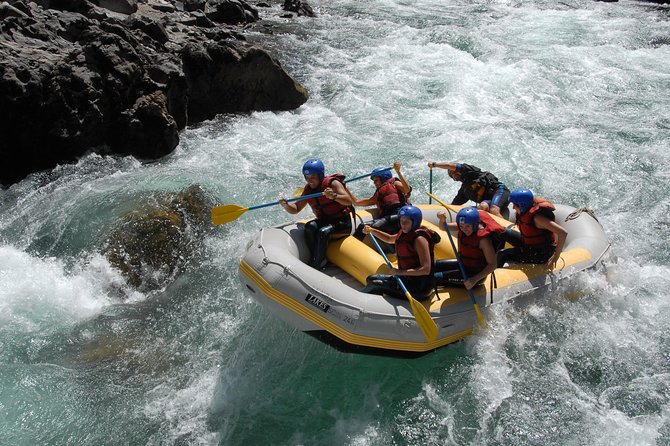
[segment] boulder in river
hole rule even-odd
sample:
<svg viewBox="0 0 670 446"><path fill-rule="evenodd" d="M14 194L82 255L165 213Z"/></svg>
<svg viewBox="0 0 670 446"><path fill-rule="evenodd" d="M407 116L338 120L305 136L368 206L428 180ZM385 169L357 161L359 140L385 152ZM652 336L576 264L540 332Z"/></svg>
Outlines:
<svg viewBox="0 0 670 446"><path fill-rule="evenodd" d="M126 279L129 285L143 292L149 292L163 288L173 280L182 272L200 249L203 236L212 227L210 218L213 201L200 186L194 185L176 194L166 193L152 194L141 207L124 217L119 225L114 229L105 242L102 252L108 260Z"/></svg>

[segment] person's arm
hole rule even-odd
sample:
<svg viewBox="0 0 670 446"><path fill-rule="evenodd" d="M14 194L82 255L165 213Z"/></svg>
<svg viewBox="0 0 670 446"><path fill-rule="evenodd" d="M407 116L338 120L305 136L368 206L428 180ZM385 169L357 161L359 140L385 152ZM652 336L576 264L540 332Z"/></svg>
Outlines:
<svg viewBox="0 0 670 446"><path fill-rule="evenodd" d="M450 231L454 231L458 229L458 226L456 222L454 222L446 223L446 212L444 211L439 211L437 215L439 222L438 226L441 230L445 231L449 230Z"/></svg>
<svg viewBox="0 0 670 446"><path fill-rule="evenodd" d="M349 193L343 184L339 180L335 180L331 182L330 187L324 190L324 194L330 199L336 201L336 202L345 206L352 206L352 199Z"/></svg>
<svg viewBox="0 0 670 446"><path fill-rule="evenodd" d="M533 220L535 225L539 228L548 230L555 234L557 238L557 242L555 252L549 259L546 264L546 267L553 268L559 258L564 246L568 233L564 228L552 220L543 215L536 215Z"/></svg>
<svg viewBox="0 0 670 446"><path fill-rule="evenodd" d="M308 204L308 200L303 200L291 202L287 202L285 198L278 201L278 202L284 209L288 213L294 215L298 213Z"/></svg>
<svg viewBox="0 0 670 446"><path fill-rule="evenodd" d="M429 168L440 168L453 171L456 171L457 165L457 163L445 162L429 162L428 165Z"/></svg>
<svg viewBox="0 0 670 446"><path fill-rule="evenodd" d="M484 269L464 282L464 286L469 290L473 288L478 282L486 277L497 268L497 257L491 241L489 237L484 237L479 244L479 248L483 251L487 264Z"/></svg>
<svg viewBox="0 0 670 446"><path fill-rule="evenodd" d="M389 244L395 244L396 240L396 234L392 235L378 229L372 227L368 225L365 225L362 230L364 234L372 233L376 237Z"/></svg>
<svg viewBox="0 0 670 446"><path fill-rule="evenodd" d="M420 265L418 268L414 268L403 270L392 268L389 274L393 276L397 275L406 276L424 276L430 274L431 267L430 244L426 238L420 236L415 239L414 243L414 247L419 257Z"/></svg>
<svg viewBox="0 0 670 446"><path fill-rule="evenodd" d="M408 195L411 191L411 187L401 171L401 163L397 161L393 163L393 168L397 174L400 182L396 181L394 184L399 191L405 195Z"/></svg>
<svg viewBox="0 0 670 446"><path fill-rule="evenodd" d="M350 190L349 193L353 205L363 207L375 205L376 203L374 196L366 199L358 199Z"/></svg>

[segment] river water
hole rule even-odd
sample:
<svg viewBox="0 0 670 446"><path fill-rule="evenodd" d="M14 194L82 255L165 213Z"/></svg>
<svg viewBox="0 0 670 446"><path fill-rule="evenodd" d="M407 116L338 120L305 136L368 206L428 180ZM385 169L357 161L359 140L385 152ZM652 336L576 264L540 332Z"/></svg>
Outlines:
<svg viewBox="0 0 670 446"><path fill-rule="evenodd" d="M184 131L175 153L156 163L95 156L30 177L0 193L0 444L386 445L670 444L670 226L668 222L670 175L670 9L637 2L458 0L311 0L319 18L279 19L277 10L267 14L274 36L251 32L249 39L262 41L310 92L310 101L294 112L224 116ZM302 184L300 166L312 156L323 158L329 172L358 175L400 159L418 204L429 187L427 161L462 161L490 170L511 187L527 186L553 201L594 210L613 244L606 272L585 272L541 293L529 305L500 304L486 309L489 329L416 360L343 354L283 324L245 295L237 279L237 265L247 240L261 228L290 220L278 206L250 212L206 237L203 249L184 274L160 291L147 294L128 289L126 302L110 291L126 285L99 253L103 240L140 196L200 184L221 202L246 206L273 201ZM433 191L449 200L458 187L443 171L435 170ZM372 194L369 180L351 184L358 195Z"/></svg>

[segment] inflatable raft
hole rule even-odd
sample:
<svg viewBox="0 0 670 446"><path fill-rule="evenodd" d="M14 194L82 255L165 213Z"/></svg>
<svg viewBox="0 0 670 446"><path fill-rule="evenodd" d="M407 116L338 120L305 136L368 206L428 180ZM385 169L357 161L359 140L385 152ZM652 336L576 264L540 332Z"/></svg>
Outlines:
<svg viewBox="0 0 670 446"><path fill-rule="evenodd" d="M328 265L321 272L308 266L309 253L303 234L304 222L295 222L261 230L248 244L239 266L240 277L247 293L277 316L296 328L344 351L411 356L420 355L468 336L478 322L468 291L463 288L437 288L437 294L422 303L439 329L436 339L429 342L417 324L408 301L391 297L360 293L368 275L387 272L385 261L372 245L347 235L330 241L327 253ZM549 285L561 278L599 265L608 251L610 244L599 222L589 213L562 205L556 205L556 221L569 232L560 260L552 271L541 265L512 264L495 270L495 282L488 278L472 291L480 308L511 299ZM437 212L445 209L436 205L418 205L423 211L423 224L441 234L442 240L435 248L435 259L455 258L448 236L437 227ZM364 220L372 218L367 211L358 211L357 215ZM502 219L497 220L506 227L513 223ZM455 218L455 212L449 211L447 220ZM395 256L389 253L388 257L395 266Z"/></svg>

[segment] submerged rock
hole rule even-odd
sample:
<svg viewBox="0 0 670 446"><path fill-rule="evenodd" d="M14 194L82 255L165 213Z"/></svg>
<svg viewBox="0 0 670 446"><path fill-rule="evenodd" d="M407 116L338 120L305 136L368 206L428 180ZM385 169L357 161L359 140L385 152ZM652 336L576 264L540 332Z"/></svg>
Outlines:
<svg viewBox="0 0 670 446"><path fill-rule="evenodd" d="M163 193L155 194L139 209L126 216L108 238L102 250L103 254L113 266L119 270L131 286L143 292L148 292L163 288L183 271L200 248L203 235L211 228L210 214L213 201L200 186L192 186L176 194Z"/></svg>
<svg viewBox="0 0 670 446"><path fill-rule="evenodd" d="M90 151L105 154L133 155L141 159L155 159L170 153L179 143L178 131L188 124L211 118L220 113L247 112L257 110L291 110L307 101L307 94L262 47L245 42L243 36L227 24L245 25L258 19L258 12L243 0L209 0L202 2L165 2L173 7L173 13L157 12L157 1L139 4L133 0L41 0L37 3L11 0L0 7L0 108L3 112L0 122L0 183L6 185L20 180L28 174L74 160Z"/></svg>

